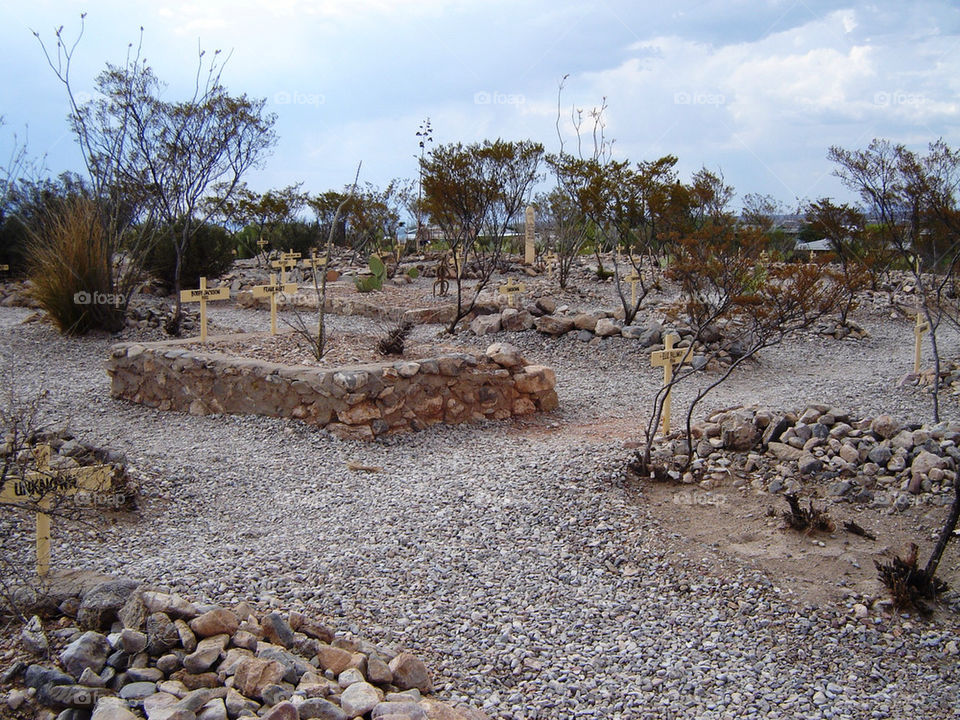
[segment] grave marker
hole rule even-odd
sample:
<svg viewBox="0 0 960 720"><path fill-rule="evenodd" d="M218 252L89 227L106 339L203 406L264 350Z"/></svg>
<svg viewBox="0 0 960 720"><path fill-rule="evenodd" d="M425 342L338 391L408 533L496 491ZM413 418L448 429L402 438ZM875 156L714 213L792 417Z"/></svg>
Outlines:
<svg viewBox="0 0 960 720"><path fill-rule="evenodd" d="M50 445L41 445L34 448L34 456L37 470L8 477L0 491L0 504L36 503L36 563L38 576L45 576L49 573L51 540L50 531L50 511L54 500L59 497L75 495L79 492L100 492L109 488L113 470L110 465L102 465L53 470L49 465L51 450Z"/></svg>
<svg viewBox="0 0 960 720"><path fill-rule="evenodd" d="M535 258L535 210L533 206L527 206L525 212L525 244L524 265L533 265Z"/></svg>
<svg viewBox="0 0 960 720"><path fill-rule="evenodd" d="M545 260L547 267L548 275L548 279L551 283L553 279L553 270L554 264L558 262L558 257L555 252L551 252L545 256Z"/></svg>
<svg viewBox="0 0 960 720"><path fill-rule="evenodd" d="M640 281L640 277L634 269L630 274L624 277L624 281L630 283L631 287L631 303L633 307L636 307L637 301L637 286Z"/></svg>
<svg viewBox="0 0 960 720"><path fill-rule="evenodd" d="M685 348L674 348L674 343L680 338L676 335L671 333L664 338L665 349L660 351L652 351L651 356L651 366L664 368L664 387L668 388L673 379L673 370L675 365L690 364L690 359L692 352L692 346ZM668 435L670 427L671 403L671 389L667 389L664 399L662 412L661 431L663 435Z"/></svg>
<svg viewBox="0 0 960 720"><path fill-rule="evenodd" d="M914 374L920 373L922 346L922 338L925 333L929 332L930 328L929 323L922 320L922 314L918 312L914 329L915 341L914 368Z"/></svg>
<svg viewBox="0 0 960 720"><path fill-rule="evenodd" d="M297 284L293 283L277 283L276 274L271 274L271 281L269 285L253 286L253 296L256 298L262 298L269 297L271 309L271 334L275 335L277 332L276 320L277 316L277 296L281 294L295 294L298 290Z"/></svg>
<svg viewBox="0 0 960 720"><path fill-rule="evenodd" d="M507 283L499 288L499 292L507 296L509 307L514 307L515 303L514 299L516 295L526 290L525 284L515 282L510 279Z"/></svg>
<svg viewBox="0 0 960 720"><path fill-rule="evenodd" d="M207 326L206 305L207 301L221 300L230 298L230 290L229 286L221 286L214 288L206 288L206 277L200 277L200 289L184 290L181 291L181 302L192 302L199 301L200 305L201 336L201 342L205 342L207 337Z"/></svg>
<svg viewBox="0 0 960 720"><path fill-rule="evenodd" d="M281 283L286 283L286 273L296 268L297 260L290 258L284 259L282 255L280 260L272 261L270 265L272 268L280 270L281 276Z"/></svg>
<svg viewBox="0 0 960 720"><path fill-rule="evenodd" d="M4 273L8 272L10 268L9 264L0 264L0 272Z"/></svg>

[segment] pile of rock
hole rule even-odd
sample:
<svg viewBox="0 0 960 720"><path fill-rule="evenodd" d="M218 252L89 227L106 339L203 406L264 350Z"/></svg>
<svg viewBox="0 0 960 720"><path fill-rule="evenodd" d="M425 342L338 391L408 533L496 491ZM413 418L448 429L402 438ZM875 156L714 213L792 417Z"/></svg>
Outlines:
<svg viewBox="0 0 960 720"><path fill-rule="evenodd" d="M486 314L478 314L471 322L470 329L476 336L501 332L520 332L532 329L554 337L575 333L578 340L585 342L611 337L620 337L638 342L641 347L652 351L663 349L663 338L670 333L680 337L673 347L686 348L694 344L696 334L694 330L679 323L664 324L655 319L642 323L636 317L633 323L625 325L622 319L623 313L598 310L589 312L575 311L565 305L559 307L552 297L540 297L522 307L480 306L479 311L486 310ZM725 333L720 327L708 326L701 331L691 363L694 369L702 369L711 365L728 365L748 351L748 338L737 337L740 333Z"/></svg>
<svg viewBox="0 0 960 720"><path fill-rule="evenodd" d="M10 281L0 284L0 306L7 307L18 307L39 308L40 306L36 299L31 296L30 292L33 286L30 280L22 281Z"/></svg>
<svg viewBox="0 0 960 720"><path fill-rule="evenodd" d="M485 720L486 714L471 708L451 705L423 696L433 690L430 673L421 661L409 653L334 634L328 627L298 612L258 614L244 602L231 609L192 603L177 595L151 590L128 579L113 579L95 585L59 605L65 616L48 635L37 615L24 627L20 640L33 655L57 655L58 663L19 664L3 672L4 683L22 677L24 687L8 692L4 703L13 711L36 709L35 717L62 720L223 720L259 716L267 720L378 718L385 720ZM53 646L66 643L57 653Z"/></svg>
<svg viewBox="0 0 960 720"><path fill-rule="evenodd" d="M128 328L147 329L165 329L172 318L175 310L165 303L156 304L131 306L128 311L125 323ZM199 311L182 305L181 331L187 333L198 329L200 320Z"/></svg>
<svg viewBox="0 0 960 720"><path fill-rule="evenodd" d="M861 419L827 405L813 405L800 412L780 412L754 406L727 410L714 414L692 429L695 459L684 480L692 483L698 476L709 485L729 480L732 475L738 475L741 484L751 477L754 488L773 492L798 492L805 482L827 482L827 494L837 500L902 509L919 501L942 505L951 503L960 455L960 423L948 422L927 425L902 423L887 415ZM666 453L682 454L687 444L676 439Z"/></svg>

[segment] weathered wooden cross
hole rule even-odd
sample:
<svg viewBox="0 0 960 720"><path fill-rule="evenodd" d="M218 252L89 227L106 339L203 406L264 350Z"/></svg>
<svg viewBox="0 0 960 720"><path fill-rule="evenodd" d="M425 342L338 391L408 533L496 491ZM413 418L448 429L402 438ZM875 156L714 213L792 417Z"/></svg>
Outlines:
<svg viewBox="0 0 960 720"><path fill-rule="evenodd" d="M637 300L637 286L640 281L640 277L634 269L631 273L624 277L624 281L630 283L631 287L631 305L636 308Z"/></svg>
<svg viewBox="0 0 960 720"><path fill-rule="evenodd" d="M280 271L281 275L281 283L286 283L286 273L292 271L297 266L297 259L285 258L281 255L281 259L271 262L271 267Z"/></svg>
<svg viewBox="0 0 960 720"><path fill-rule="evenodd" d="M554 252L550 252L544 258L546 263L548 274L548 279L551 283L553 279L553 269L558 260L558 255Z"/></svg>
<svg viewBox="0 0 960 720"><path fill-rule="evenodd" d="M516 282L510 279L507 283L499 288L499 292L507 296L508 300L508 304L511 308L515 306L515 296L520 293L526 290L525 284Z"/></svg>
<svg viewBox="0 0 960 720"><path fill-rule="evenodd" d="M261 252L265 252L265 248L271 244L266 239L261 238L256 243Z"/></svg>
<svg viewBox="0 0 960 720"><path fill-rule="evenodd" d="M673 371L675 365L691 364L692 346L687 348L674 348L674 343L680 338L674 334L668 334L664 339L665 350L653 351L651 355L651 366L664 368L664 386L667 390L663 402L661 429L663 435L668 434L670 427L671 405L671 392L670 385L673 379Z"/></svg>
<svg viewBox="0 0 960 720"><path fill-rule="evenodd" d="M206 288L206 277L200 277L200 289L184 290L181 291L181 302L189 302L200 301L201 342L205 342L207 338L207 324L206 305L207 301L221 300L230 298L230 290L229 286L221 286L214 288Z"/></svg>
<svg viewBox="0 0 960 720"><path fill-rule="evenodd" d="M34 448L35 471L17 474L7 478L0 490L0 504L19 504L32 503L36 508L36 563L38 576L45 576L49 573L51 540L50 529L50 514L54 501L65 496L73 496L80 492L103 492L109 488L113 470L109 465L90 466L65 469L51 469L49 464L51 452L50 445L41 445Z"/></svg>
<svg viewBox="0 0 960 720"><path fill-rule="evenodd" d="M298 287L296 283L277 283L276 274L271 274L271 280L269 285L253 286L253 296L256 298L262 298L269 297L271 309L271 334L275 335L277 331L277 299L279 294L294 294L298 291Z"/></svg>
<svg viewBox="0 0 960 720"><path fill-rule="evenodd" d="M929 332L930 328L929 323L922 320L922 314L918 312L914 329L915 340L914 371L915 374L920 372L922 347L922 338L925 333Z"/></svg>

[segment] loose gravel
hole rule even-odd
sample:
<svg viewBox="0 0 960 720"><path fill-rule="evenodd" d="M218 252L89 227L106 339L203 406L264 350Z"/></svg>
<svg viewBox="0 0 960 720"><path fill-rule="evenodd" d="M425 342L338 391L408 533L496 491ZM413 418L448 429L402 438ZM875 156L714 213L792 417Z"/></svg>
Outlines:
<svg viewBox="0 0 960 720"><path fill-rule="evenodd" d="M0 357L23 397L48 389L50 418L90 442L123 451L141 484L140 513L95 531L55 527L53 565L124 574L210 601L229 603L243 599L326 614L333 626L381 642L402 644L428 662L445 697L481 705L494 718L957 718L958 658L945 649L960 627L955 617L932 624L877 618L863 624L842 608L805 606L758 572L684 539L659 523L623 477L624 437L602 430L611 418L638 430L659 377L635 344L618 338L587 346L570 336L555 341L534 333L459 338L481 348L494 341L512 341L532 360L556 367L561 411L524 422L445 427L368 444L338 440L298 423L251 416L191 417L111 400L104 364L113 337L61 338L46 324L21 324L28 311L0 307ZM887 412L907 420L927 420L930 403L919 391L896 383L912 362L912 336L906 322L860 319L872 335L864 340L839 342L810 335L763 353L761 364L741 369L705 403L708 408L757 402L784 409L821 401L863 414ZM266 328L264 313L217 307L210 315L223 328ZM30 527L2 521L4 552L29 555ZM378 332L379 325L362 319L333 317L333 328ZM383 468L374 474L350 471L347 461ZM678 408L692 396L693 386L675 391ZM944 338L944 355L957 355L957 339ZM956 401L947 399L943 415L956 419ZM440 327L417 328L419 338L435 334Z"/></svg>

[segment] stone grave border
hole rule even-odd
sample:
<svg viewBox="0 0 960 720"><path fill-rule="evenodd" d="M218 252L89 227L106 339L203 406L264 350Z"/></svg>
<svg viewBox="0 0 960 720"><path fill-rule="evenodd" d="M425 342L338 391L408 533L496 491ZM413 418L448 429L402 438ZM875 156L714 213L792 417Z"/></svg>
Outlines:
<svg viewBox="0 0 960 720"><path fill-rule="evenodd" d="M325 429L340 437L370 440L383 435L419 430L436 423L454 424L503 419L556 409L555 374L551 368L527 363L512 346L496 343L484 355L467 352L447 353L424 359L405 359L332 368L279 364L203 350L187 350L183 346L197 343L195 338L143 343L122 343L113 346L107 364L112 396L164 410L201 415L222 413L263 415L294 418ZM236 342L264 337L267 333L243 333L208 337L209 342Z"/></svg>

